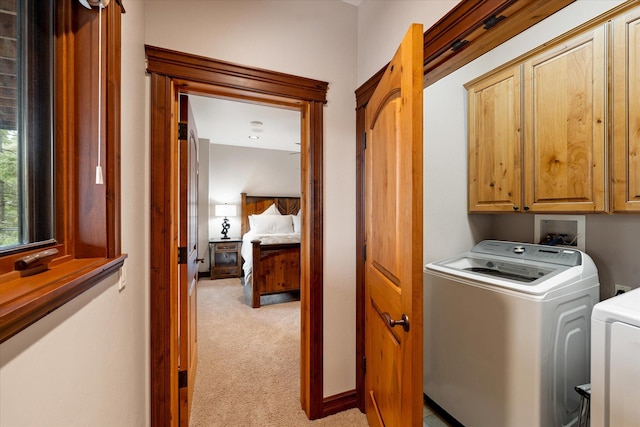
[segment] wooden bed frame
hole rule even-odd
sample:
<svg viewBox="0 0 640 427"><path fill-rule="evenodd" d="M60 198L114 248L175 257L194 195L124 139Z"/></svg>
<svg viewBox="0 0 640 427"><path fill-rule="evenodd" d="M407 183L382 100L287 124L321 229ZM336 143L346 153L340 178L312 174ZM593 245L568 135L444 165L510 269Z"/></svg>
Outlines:
<svg viewBox="0 0 640 427"><path fill-rule="evenodd" d="M251 307L260 308L260 296L300 290L300 243L290 243L262 245L260 240L254 240L252 251L253 258L251 292ZM245 193L241 193L242 199L241 212L242 224L241 222L242 235L249 231L249 215L261 213L274 203L282 215L296 215L300 207L300 197L262 196L249 196Z"/></svg>

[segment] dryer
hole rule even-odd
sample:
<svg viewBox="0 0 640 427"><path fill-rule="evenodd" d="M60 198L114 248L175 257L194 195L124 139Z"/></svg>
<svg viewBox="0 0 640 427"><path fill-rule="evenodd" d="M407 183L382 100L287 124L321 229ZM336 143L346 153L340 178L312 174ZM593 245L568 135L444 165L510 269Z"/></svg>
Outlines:
<svg viewBox="0 0 640 427"><path fill-rule="evenodd" d="M424 283L424 393L434 402L467 427L506 427L521 426L534 427L571 426L576 424L580 400L573 387L589 382L590 321L592 309L599 299L599 284L596 266L589 256L581 251L560 247L488 240L479 243L470 251L452 258L426 264Z"/></svg>
<svg viewBox="0 0 640 427"><path fill-rule="evenodd" d="M594 308L592 316L591 401L591 427L640 427L640 289L633 290L598 303Z"/></svg>

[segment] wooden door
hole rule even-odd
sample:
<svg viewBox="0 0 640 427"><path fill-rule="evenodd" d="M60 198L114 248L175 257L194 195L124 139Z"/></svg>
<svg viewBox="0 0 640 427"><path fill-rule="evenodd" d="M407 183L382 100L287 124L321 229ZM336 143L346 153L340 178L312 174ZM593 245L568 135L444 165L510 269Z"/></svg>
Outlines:
<svg viewBox="0 0 640 427"><path fill-rule="evenodd" d="M197 131L187 95L180 95L179 154L179 213L178 218L179 260L180 266L179 270L178 303L178 344L179 352L178 365L180 426L188 427L197 363L197 277L198 273L197 246L198 166L198 142Z"/></svg>
<svg viewBox="0 0 640 427"><path fill-rule="evenodd" d="M466 85L468 92L468 145L469 149L468 158L469 175L468 208L470 212L510 212L522 210L522 167L521 112L520 67L517 65Z"/></svg>
<svg viewBox="0 0 640 427"><path fill-rule="evenodd" d="M403 427L422 425L423 398L422 383L423 352L422 321L422 264L423 160L422 131L423 111L422 48L423 34L421 25L412 24L380 81L366 108L365 193L366 244L365 285L366 412L370 426Z"/></svg>
<svg viewBox="0 0 640 427"><path fill-rule="evenodd" d="M640 78L640 11L640 7L637 7L613 20L614 31L613 36L613 125L613 211L618 212L640 212Z"/></svg>
<svg viewBox="0 0 640 427"><path fill-rule="evenodd" d="M524 209L532 211L561 212L603 212L607 207L605 173L607 120L605 106L607 62L605 55L605 27L601 26L569 40L556 48L547 50L525 62L524 79L524 113L525 119L524 162Z"/></svg>

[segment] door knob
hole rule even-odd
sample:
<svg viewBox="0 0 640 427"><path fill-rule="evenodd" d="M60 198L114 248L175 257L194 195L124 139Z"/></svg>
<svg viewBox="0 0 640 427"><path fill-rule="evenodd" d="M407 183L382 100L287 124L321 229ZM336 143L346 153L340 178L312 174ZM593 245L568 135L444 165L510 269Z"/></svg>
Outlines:
<svg viewBox="0 0 640 427"><path fill-rule="evenodd" d="M205 259L204 261L204 258L196 258L195 261L195 263L204 263Z"/></svg>
<svg viewBox="0 0 640 427"><path fill-rule="evenodd" d="M388 312L383 312L382 315L386 322L388 326L392 328L398 325L402 326L405 332L408 332L410 328L409 323L409 319L407 315L406 314L402 314L402 316L401 320L393 320Z"/></svg>

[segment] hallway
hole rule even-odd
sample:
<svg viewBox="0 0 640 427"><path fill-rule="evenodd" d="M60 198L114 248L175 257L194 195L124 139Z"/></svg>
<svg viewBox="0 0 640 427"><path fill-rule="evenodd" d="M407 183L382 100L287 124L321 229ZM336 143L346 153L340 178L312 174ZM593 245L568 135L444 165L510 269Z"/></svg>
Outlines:
<svg viewBox="0 0 640 427"><path fill-rule="evenodd" d="M243 289L238 278L215 280L199 280L198 285L198 347L199 357L190 426L194 427L239 426L261 426L296 427L308 425L312 426L367 426L366 416L355 408L320 420L309 421L301 407L299 399L300 340L300 302L296 301L267 305L255 310L244 303Z"/></svg>

